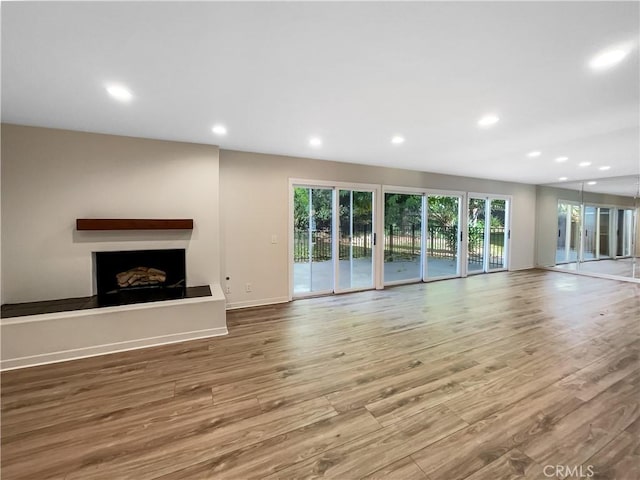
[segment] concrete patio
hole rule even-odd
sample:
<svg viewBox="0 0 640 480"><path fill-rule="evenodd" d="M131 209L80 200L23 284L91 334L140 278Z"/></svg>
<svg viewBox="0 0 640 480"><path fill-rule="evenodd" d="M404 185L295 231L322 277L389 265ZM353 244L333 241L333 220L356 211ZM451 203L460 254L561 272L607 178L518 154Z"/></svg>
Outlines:
<svg viewBox="0 0 640 480"><path fill-rule="evenodd" d="M294 294L329 291L333 290L333 262L329 260L310 263L294 263ZM347 260L339 262L338 283L337 290L343 290L354 288L373 288L373 279L372 262L370 258L359 258L353 260L352 264ZM384 262L384 283L389 283L414 280L418 281L421 279L419 258L413 261ZM456 276L456 260L450 259L427 257L427 278L434 278ZM468 271L475 271L482 270L482 264L477 262L469 262ZM310 282L313 274L313 286Z"/></svg>

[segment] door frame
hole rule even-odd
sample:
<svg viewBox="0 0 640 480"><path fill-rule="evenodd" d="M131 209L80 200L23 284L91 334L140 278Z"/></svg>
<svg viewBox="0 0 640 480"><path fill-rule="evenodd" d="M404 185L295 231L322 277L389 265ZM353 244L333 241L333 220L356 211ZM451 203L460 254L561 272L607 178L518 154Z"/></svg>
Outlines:
<svg viewBox="0 0 640 480"><path fill-rule="evenodd" d="M483 269L479 271L467 272L467 275L475 275L483 273L490 273L504 271L508 271L511 264L511 248L512 204L512 195L507 195L487 193L469 192L467 196L465 221L467 220L470 198L485 199L485 208L489 206L489 222L487 222L487 212L485 209L485 236L489 241L485 243L483 255ZM491 200L505 200L505 238L503 258L503 268L489 268L489 256L486 252L490 253L490 234L486 235L490 229L490 218L491 214L490 207ZM465 244L466 249L465 258L467 258L468 252L468 224ZM468 262L464 262L465 270L468 270Z"/></svg>
<svg viewBox="0 0 640 480"><path fill-rule="evenodd" d="M425 239L425 209L426 195L428 190L424 188L416 188L400 186L383 185L382 189L381 200L382 205L381 214L381 227L382 231L381 238L383 248L379 249L381 259L380 280L383 286L392 286L423 282L424 280L424 261ZM387 193L391 194L418 195L422 196L421 215L421 241L420 248L421 252L420 265L420 277L403 280L398 280L384 283L384 270L385 266L384 257L384 246L385 242L384 233L384 221L386 213L386 206L385 197Z"/></svg>
<svg viewBox="0 0 640 480"><path fill-rule="evenodd" d="M330 290L312 291L294 296L294 261L295 237L293 217L294 215L294 189L298 188L317 189L332 190L332 212L335 211L336 192L335 189L327 185L320 185L316 183L303 182L299 183L289 184L289 210L288 227L289 231L288 236L288 266L289 288L289 302L295 298L301 298L328 295L333 293L333 286ZM334 215L332 215L331 227L332 231L331 245L332 253L332 262L335 250L335 237L333 234L335 227ZM309 241L311 241L311 235L309 232ZM335 277L333 282L335 283Z"/></svg>
<svg viewBox="0 0 640 480"><path fill-rule="evenodd" d="M371 268L372 281L370 286L362 287L354 287L343 289L339 288L340 271L339 264L339 237L340 233L339 222L339 213L333 216L333 227L336 233L333 238L334 249L337 255L334 265L334 286L333 293L338 294L377 289L376 266L377 262L376 258L378 242L379 237L376 232L377 222L376 216L378 211L376 207L377 197L376 189L368 188L361 188L351 183L349 187L336 186L335 190L334 207L334 212L339 212L340 200L340 190L344 190L352 192L368 192L372 193L372 230L372 243L371 247L372 251L372 270ZM353 221L353 209L351 212L351 221Z"/></svg>
<svg viewBox="0 0 640 480"><path fill-rule="evenodd" d="M566 227L565 236L565 252L564 259L560 262L557 261L557 236L556 239L556 249L555 258L556 260L555 265L560 265L574 263L570 260L571 228L571 208L568 208L565 214ZM558 223L558 214L557 214L560 204L564 204L570 207L578 206L580 210L579 219L579 225L578 227L580 231L579 239L579 243L577 247L576 258L575 263L580 260L582 245L582 227L583 223L582 212L582 204L579 202L570 200L558 199L556 209L556 228Z"/></svg>
<svg viewBox="0 0 640 480"><path fill-rule="evenodd" d="M575 263L583 263L602 260L612 260L620 258L629 258L630 256L617 256L619 218L618 220L618 210L629 210L634 211L632 207L611 204L592 202L582 202L570 200L558 199L558 204L564 204L572 206L578 206L580 210L579 221L580 232L578 249L575 261L571 261L569 257L571 232L570 231L570 211L567 212L567 224L568 226L565 239L566 247L565 259L561 262L556 262L555 265ZM596 208L597 215L596 224L596 253L595 258L584 260L585 213L587 207ZM603 208L609 210L609 226L608 230L609 256L601 256L599 249L600 245L599 230L601 225L600 218L600 212Z"/></svg>
<svg viewBox="0 0 640 480"><path fill-rule="evenodd" d="M426 242L429 215L428 200L428 196L446 196L459 198L458 209L458 241L456 275L447 275L429 278L428 276L428 256L423 254L423 264L422 268L423 276L423 282L429 282L463 277L467 276L466 265L462 262L462 258L466 258L467 254L467 231L466 224L463 220L463 205L467 205L467 192L463 191L436 189L426 189L426 194L423 200L424 209L423 218L423 237Z"/></svg>
<svg viewBox="0 0 640 480"><path fill-rule="evenodd" d="M593 203L584 203L582 209L582 231L580 253L581 262L591 262L601 260L599 250L600 252L600 215L601 209L605 209L609 207L603 207ZM595 226L594 258L584 259L585 252L584 243L586 243L587 230L586 227L586 210L588 207L595 208L596 219Z"/></svg>
<svg viewBox="0 0 640 480"><path fill-rule="evenodd" d="M301 298L383 288L379 283L379 251L377 239L382 239L377 219L377 212L379 211L380 185L376 184L357 183L307 179L290 177L288 181L288 245L288 300L291 301L295 298ZM319 292L309 292L308 294L294 295L294 224L293 220L294 210L294 191L296 187L308 188L333 189L332 204L332 239L333 285L331 290ZM338 218L337 214L339 203L339 189L361 191L371 191L373 195L372 232L376 238L376 242L372 247L373 267L372 272L373 280L371 288L359 288L335 291L338 284L338 243Z"/></svg>

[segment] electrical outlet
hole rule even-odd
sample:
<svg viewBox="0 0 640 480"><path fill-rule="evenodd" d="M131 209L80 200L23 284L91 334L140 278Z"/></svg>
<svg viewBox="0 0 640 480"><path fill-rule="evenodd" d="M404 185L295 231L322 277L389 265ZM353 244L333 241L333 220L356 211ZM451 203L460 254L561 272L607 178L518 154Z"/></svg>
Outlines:
<svg viewBox="0 0 640 480"><path fill-rule="evenodd" d="M252 292L252 284L250 283L246 283L245 288L246 293L248 293Z"/></svg>
<svg viewBox="0 0 640 480"><path fill-rule="evenodd" d="M227 285L225 291L228 295L229 294L231 293L231 289L229 285Z"/></svg>
<svg viewBox="0 0 640 480"><path fill-rule="evenodd" d="M273 234L271 237L271 243L273 244L277 244L277 235Z"/></svg>

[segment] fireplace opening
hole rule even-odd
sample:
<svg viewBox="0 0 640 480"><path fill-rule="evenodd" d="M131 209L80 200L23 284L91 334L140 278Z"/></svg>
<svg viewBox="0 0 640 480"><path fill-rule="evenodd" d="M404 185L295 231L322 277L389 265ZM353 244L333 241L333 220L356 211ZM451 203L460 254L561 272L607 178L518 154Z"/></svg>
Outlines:
<svg viewBox="0 0 640 480"><path fill-rule="evenodd" d="M95 252L95 274L97 295L99 304L103 306L109 306L165 300L183 298L186 292L186 266L184 249L164 249L160 250L148 250L105 252Z"/></svg>

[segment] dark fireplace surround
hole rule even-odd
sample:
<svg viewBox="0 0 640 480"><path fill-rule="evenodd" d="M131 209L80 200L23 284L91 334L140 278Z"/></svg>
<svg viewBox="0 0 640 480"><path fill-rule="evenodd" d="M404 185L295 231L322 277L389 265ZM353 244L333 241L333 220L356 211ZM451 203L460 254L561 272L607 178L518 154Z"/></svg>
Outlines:
<svg viewBox="0 0 640 480"><path fill-rule="evenodd" d="M112 306L184 298L186 291L186 272L185 249L163 249L153 250L94 252L94 267L96 287L98 302L101 306Z"/></svg>

